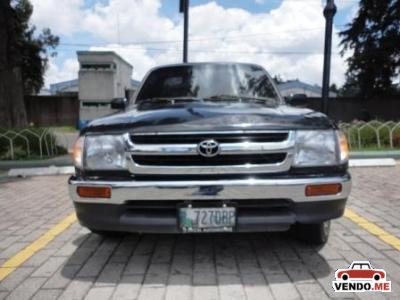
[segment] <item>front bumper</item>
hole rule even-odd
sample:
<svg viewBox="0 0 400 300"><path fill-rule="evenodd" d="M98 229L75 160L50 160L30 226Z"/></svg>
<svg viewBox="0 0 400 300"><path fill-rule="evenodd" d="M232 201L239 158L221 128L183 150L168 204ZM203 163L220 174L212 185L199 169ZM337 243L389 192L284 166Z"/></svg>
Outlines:
<svg viewBox="0 0 400 300"><path fill-rule="evenodd" d="M71 177L69 181L69 190L75 206L78 218L81 224L92 229L101 230L136 232L180 232L177 217L177 206L190 204L194 206L198 203L214 205L225 204L237 206L237 222L236 231L274 231L285 230L295 223L317 223L339 217L343 214L346 201L351 189L351 179L349 174L342 176L326 177L271 179L217 180L181 181L111 181L93 180ZM306 185L330 184L331 183L342 183L342 191L335 195L306 197L305 192ZM111 199L96 198L80 198L76 191L78 186L105 187L111 187L112 191ZM152 203L171 203L171 210L152 210ZM132 207L132 203L138 203L149 204L149 209L138 209ZM245 205L251 201L259 203L259 208L250 209Z"/></svg>

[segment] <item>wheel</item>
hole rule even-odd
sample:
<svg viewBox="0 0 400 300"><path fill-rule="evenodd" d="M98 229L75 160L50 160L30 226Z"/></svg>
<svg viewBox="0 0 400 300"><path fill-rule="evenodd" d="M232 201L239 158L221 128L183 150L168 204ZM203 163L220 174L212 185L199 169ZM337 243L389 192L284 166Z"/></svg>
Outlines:
<svg viewBox="0 0 400 300"><path fill-rule="evenodd" d="M379 281L381 277L380 276L379 274L375 274L374 277L375 280L378 281Z"/></svg>
<svg viewBox="0 0 400 300"><path fill-rule="evenodd" d="M342 276L342 280L346 281L347 279L348 281L348 275L347 274L343 274Z"/></svg>
<svg viewBox="0 0 400 300"><path fill-rule="evenodd" d="M330 221L325 221L325 222L314 224L302 224L298 223L293 226L293 231L297 239L303 240L309 243L317 245L322 245L326 243L328 239L330 231Z"/></svg>
<svg viewBox="0 0 400 300"><path fill-rule="evenodd" d="M123 232L113 231L109 231L99 230L88 228L92 233L100 235L106 237L120 237L124 235L126 234Z"/></svg>

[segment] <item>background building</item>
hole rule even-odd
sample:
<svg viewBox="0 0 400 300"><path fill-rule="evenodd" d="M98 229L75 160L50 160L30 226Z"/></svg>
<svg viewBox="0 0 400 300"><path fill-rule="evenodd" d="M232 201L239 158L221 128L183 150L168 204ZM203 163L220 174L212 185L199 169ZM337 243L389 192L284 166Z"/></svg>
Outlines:
<svg viewBox="0 0 400 300"><path fill-rule="evenodd" d="M50 89L43 89L41 90L41 94L46 95L74 95L78 96L79 92L79 82L77 78L75 79L69 80L56 83L50 85ZM133 79L131 79L131 83L130 90L135 91L136 91L140 83L140 81Z"/></svg>
<svg viewBox="0 0 400 300"><path fill-rule="evenodd" d="M76 77L76 79L55 83L50 85L50 94L53 95L78 95L79 89L78 80Z"/></svg>
<svg viewBox="0 0 400 300"><path fill-rule="evenodd" d="M133 68L134 67L114 52L110 51L77 51L79 64L78 83L79 88L78 93L80 108L79 119L81 128L87 122L99 117L115 112L111 107L111 102L117 98L124 98L130 100L134 92L131 86L131 80Z"/></svg>
<svg viewBox="0 0 400 300"><path fill-rule="evenodd" d="M303 94L307 96L308 97L321 97L322 95L322 89L320 86L316 85L312 85L302 82L297 79L295 80L290 80L286 82L278 84L278 87L283 97L287 97L298 94ZM333 92L330 92L330 97L335 98L337 97L337 94Z"/></svg>
<svg viewBox="0 0 400 300"><path fill-rule="evenodd" d="M102 116L115 112L111 107L111 102L117 98L125 98L129 101L137 89L139 85L138 81L131 79L133 68L134 67L114 52L110 51L78 51L77 53L79 64L79 68L78 79L55 83L50 86L50 94L60 96L77 96L79 100L79 126L81 127L89 121Z"/></svg>

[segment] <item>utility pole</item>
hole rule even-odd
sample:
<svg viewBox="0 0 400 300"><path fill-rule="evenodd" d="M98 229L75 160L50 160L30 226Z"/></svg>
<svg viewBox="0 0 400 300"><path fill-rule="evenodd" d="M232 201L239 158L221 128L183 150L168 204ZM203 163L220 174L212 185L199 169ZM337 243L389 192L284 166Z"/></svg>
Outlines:
<svg viewBox="0 0 400 300"><path fill-rule="evenodd" d="M324 57L323 75L322 92L322 112L326 114L328 113L329 90L330 78L331 60L332 42L332 38L333 20L337 10L334 0L327 0L327 3L323 13L326 20L325 36Z"/></svg>
<svg viewBox="0 0 400 300"><path fill-rule="evenodd" d="M180 0L180 13L183 13L184 15L184 19L183 38L183 61L185 64L188 60L188 32L189 12L189 0Z"/></svg>

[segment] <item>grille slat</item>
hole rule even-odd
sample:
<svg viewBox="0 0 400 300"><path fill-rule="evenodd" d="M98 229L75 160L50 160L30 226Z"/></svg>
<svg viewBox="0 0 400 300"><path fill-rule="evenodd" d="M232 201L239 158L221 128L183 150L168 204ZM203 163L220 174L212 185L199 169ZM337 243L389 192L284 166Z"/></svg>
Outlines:
<svg viewBox="0 0 400 300"><path fill-rule="evenodd" d="M177 156L167 155L163 156L153 155L133 155L132 158L137 164L141 165L158 166L162 165L163 166L216 166L243 165L250 164L255 165L280 163L286 159L286 153L273 153L271 154L255 154L233 155L220 155L210 158L203 157L199 155L181 155Z"/></svg>
<svg viewBox="0 0 400 300"><path fill-rule="evenodd" d="M281 142L287 139L289 133L285 132L274 132L272 133L231 134L218 134L190 135L192 134L184 135L131 135L131 139L133 143L140 144L197 144L204 140L210 139L214 139L221 143L232 143L255 142Z"/></svg>

